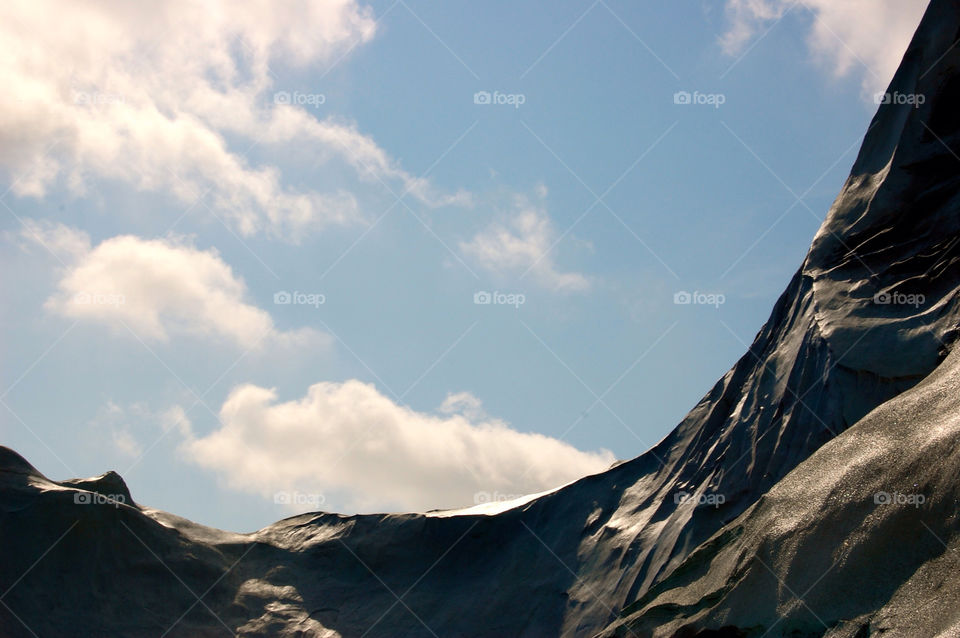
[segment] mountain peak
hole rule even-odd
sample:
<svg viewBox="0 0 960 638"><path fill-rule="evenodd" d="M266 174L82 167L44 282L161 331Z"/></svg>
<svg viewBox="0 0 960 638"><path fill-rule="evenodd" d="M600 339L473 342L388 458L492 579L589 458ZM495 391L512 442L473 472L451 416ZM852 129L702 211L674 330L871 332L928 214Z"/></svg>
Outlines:
<svg viewBox="0 0 960 638"><path fill-rule="evenodd" d="M85 479L71 479L57 483L64 487L84 490L97 493L116 501L120 503L129 504L133 503L131 494L123 478L116 472L111 470L101 475Z"/></svg>
<svg viewBox="0 0 960 638"><path fill-rule="evenodd" d="M960 107L960 48L955 46L960 36L960 4L955 0L932 0L887 90L873 97L879 106L869 126L847 182L835 201L814 240L810 253L809 263L828 267L836 256L849 254L853 249L862 254L870 252L861 249L859 244L878 230L896 223L904 212L933 212L936 208L911 207L911 195L923 193L929 185L937 184L940 189L957 177L960 160L948 144L960 130L960 121L955 115ZM916 241L920 239L906 233L902 238ZM896 197L876 198L887 193ZM889 262L884 254L878 260ZM889 242L889 234L882 239Z"/></svg>
<svg viewBox="0 0 960 638"><path fill-rule="evenodd" d="M34 477L43 478L43 475L22 456L15 451L7 447L0 445L0 472L6 472L16 474L20 474Z"/></svg>

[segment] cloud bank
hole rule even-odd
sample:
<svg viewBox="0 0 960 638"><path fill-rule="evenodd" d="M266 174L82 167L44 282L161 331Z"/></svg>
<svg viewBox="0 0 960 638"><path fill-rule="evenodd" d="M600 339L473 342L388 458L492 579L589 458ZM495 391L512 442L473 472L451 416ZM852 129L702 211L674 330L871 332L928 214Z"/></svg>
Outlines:
<svg viewBox="0 0 960 638"><path fill-rule="evenodd" d="M398 404L367 383L353 381L312 384L303 398L279 402L276 390L245 384L234 389L221 407L219 428L205 435L188 434L181 448L187 459L218 474L229 487L271 498L277 493L318 495L343 494L356 511L422 511L438 508L457 508L505 496L526 494L554 488L582 476L604 470L615 460L610 451L583 452L562 441L539 434L518 432L504 422L484 416L478 400L465 392L452 396L437 414L422 413ZM318 504L330 499L314 498L309 503ZM319 509L307 506L299 510Z"/></svg>
<svg viewBox="0 0 960 638"><path fill-rule="evenodd" d="M372 39L377 29L371 11L351 0L285 1L170 0L160 3L133 3L11 0L0 4L0 37L6 45L0 64L0 78L9 99L0 100L0 170L7 173L16 195L41 197L60 182L76 195L85 194L99 179L116 180L144 191L169 193L185 207L205 208L244 234L263 232L293 240L328 225L361 223L365 220L354 194L334 185L328 193L286 185L277 166L255 165L246 156L255 146L294 145L312 163L335 160L362 180L391 182L431 205L463 200L460 196L437 195L428 182L407 174L384 150L350 123L329 117L319 118L307 106L274 101L275 75L270 66L334 65L356 46Z"/></svg>

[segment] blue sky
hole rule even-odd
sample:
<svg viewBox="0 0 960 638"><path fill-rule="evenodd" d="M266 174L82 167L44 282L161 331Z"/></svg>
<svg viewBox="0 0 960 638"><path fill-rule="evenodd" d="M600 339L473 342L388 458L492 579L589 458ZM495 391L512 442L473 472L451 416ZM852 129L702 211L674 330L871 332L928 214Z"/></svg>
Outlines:
<svg viewBox="0 0 960 638"><path fill-rule="evenodd" d="M219 527L247 532L299 510L395 511L464 506L550 488L641 453L665 435L743 352L798 265L844 179L875 108L873 94L886 87L926 2L761 1L445 3L339 0L301 5L163 3L160 10L63 5L53 26L27 4L2 8L9 59L0 66L9 94L0 111L2 190L2 439L54 479L120 471L138 501Z"/></svg>

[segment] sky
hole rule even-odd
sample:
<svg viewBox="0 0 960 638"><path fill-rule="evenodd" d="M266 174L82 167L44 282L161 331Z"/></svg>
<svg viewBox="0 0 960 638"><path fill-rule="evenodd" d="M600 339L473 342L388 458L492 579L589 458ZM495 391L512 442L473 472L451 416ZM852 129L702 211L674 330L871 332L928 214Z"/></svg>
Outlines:
<svg viewBox="0 0 960 638"><path fill-rule="evenodd" d="M798 266L844 180L874 111L926 6L926 0L825 0L430 2L415 0L268 2L50 2L3 3L0 120L0 439L54 480L119 471L137 502L224 529L248 532L303 511L374 512L466 507L554 488L643 453L667 434L745 351Z"/></svg>

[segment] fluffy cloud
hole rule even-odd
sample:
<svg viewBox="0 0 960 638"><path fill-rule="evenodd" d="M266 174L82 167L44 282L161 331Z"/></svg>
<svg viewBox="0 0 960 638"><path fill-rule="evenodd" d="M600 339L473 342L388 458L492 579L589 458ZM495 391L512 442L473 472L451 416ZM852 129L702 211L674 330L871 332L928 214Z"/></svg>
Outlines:
<svg viewBox="0 0 960 638"><path fill-rule="evenodd" d="M726 51L732 55L738 55L744 51L753 37L789 11L800 13L805 10L812 18L808 43L815 56L839 78L855 70L863 74L863 88L866 96L884 90L892 77L929 1L927 0L801 0L728 0L727 9L731 19L731 26L721 41Z"/></svg>
<svg viewBox="0 0 960 638"><path fill-rule="evenodd" d="M24 224L23 237L42 244L57 256L64 266L56 294L47 301L47 308L68 317L109 325L123 333L130 329L143 340L166 341L172 333L217 337L246 348L256 348L262 344L324 343L327 338L311 330L284 332L277 330L269 313L245 301L246 285L221 258L215 250L200 250L182 241L171 239L145 239L128 235L113 237L93 247L88 236L67 226L30 222Z"/></svg>
<svg viewBox="0 0 960 638"><path fill-rule="evenodd" d="M187 435L181 449L194 462L217 473L233 488L270 497L281 491L315 494L345 493L352 507L360 511L387 510L421 511L474 505L478 494L525 494L556 487L576 478L608 468L615 458L608 452L587 453L545 435L518 432L499 420L478 417L479 401L462 392L446 402L443 414L422 413L397 404L370 385L354 380L341 383L316 383L302 399L278 403L276 390L246 384L234 389L221 408L219 428L204 436Z"/></svg>
<svg viewBox="0 0 960 638"><path fill-rule="evenodd" d="M75 193L83 193L96 178L122 181L143 190L170 193L187 207L206 195L205 205L246 235L261 231L293 238L326 225L360 222L359 206L351 192L331 186L331 192L299 191L284 183L276 166L253 166L243 155L257 144L287 149L292 144L312 162L335 158L367 179L389 180L430 204L451 201L433 192L429 184L404 172L375 142L350 123L318 118L297 105L275 103L271 64L334 64L353 47L374 37L375 23L370 11L352 0L290 1L165 0L159 3L132 3L11 0L0 4L0 36L7 46L0 62L0 77L8 98L0 101L0 168L9 174L15 194L40 197L59 178Z"/></svg>
<svg viewBox="0 0 960 638"><path fill-rule="evenodd" d="M543 209L523 197L517 196L514 211L502 219L494 222L474 236L469 242L460 242L460 248L463 253L485 269L501 276L509 274L523 276L530 275L538 284L553 290L565 292L583 291L590 287L590 280L578 272L563 272L557 269L552 253L560 239L549 217Z"/></svg>

